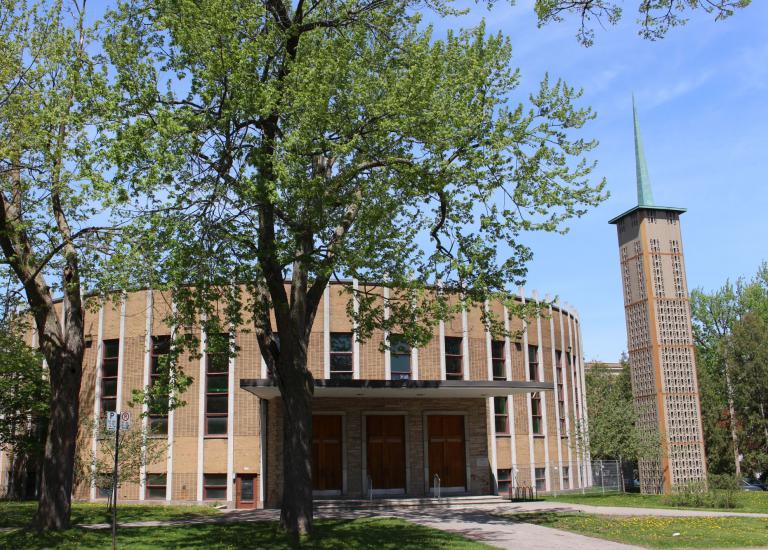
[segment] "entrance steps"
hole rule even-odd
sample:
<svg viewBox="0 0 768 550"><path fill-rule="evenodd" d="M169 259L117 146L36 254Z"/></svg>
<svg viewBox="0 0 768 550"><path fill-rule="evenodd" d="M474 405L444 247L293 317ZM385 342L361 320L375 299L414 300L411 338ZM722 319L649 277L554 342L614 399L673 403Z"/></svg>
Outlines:
<svg viewBox="0 0 768 550"><path fill-rule="evenodd" d="M442 507L447 508L463 508L478 505L498 505L508 501L505 497L494 495L478 495L476 496L445 496L440 498L424 497L381 498L367 499L316 499L313 504L316 511L356 510L365 509L385 510L389 509Z"/></svg>

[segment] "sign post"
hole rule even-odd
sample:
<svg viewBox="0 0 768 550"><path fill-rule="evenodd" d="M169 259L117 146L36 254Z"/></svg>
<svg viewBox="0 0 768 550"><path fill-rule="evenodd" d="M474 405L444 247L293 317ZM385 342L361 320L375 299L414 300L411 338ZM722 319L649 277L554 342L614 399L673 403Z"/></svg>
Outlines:
<svg viewBox="0 0 768 550"><path fill-rule="evenodd" d="M117 510L118 469L119 455L119 445L120 441L119 436L121 430L129 430L131 422L131 413L128 411L118 413L114 411L108 411L106 421L106 431L115 431L115 441L114 462L113 475L112 498L112 549L116 550Z"/></svg>

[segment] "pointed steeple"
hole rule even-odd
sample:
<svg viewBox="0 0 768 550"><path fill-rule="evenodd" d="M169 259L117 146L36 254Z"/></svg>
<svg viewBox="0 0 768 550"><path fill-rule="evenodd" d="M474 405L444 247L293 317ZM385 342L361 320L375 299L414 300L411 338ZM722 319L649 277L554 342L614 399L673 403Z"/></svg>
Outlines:
<svg viewBox="0 0 768 550"><path fill-rule="evenodd" d="M638 206L654 206L654 202L644 152L635 103L634 94L632 98L634 129L635 147Z"/></svg>

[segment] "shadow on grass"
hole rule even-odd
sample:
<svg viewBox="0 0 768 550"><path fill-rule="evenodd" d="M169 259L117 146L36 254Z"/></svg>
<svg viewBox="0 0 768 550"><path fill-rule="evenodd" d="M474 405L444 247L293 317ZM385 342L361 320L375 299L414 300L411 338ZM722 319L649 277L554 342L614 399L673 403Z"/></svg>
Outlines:
<svg viewBox="0 0 768 550"><path fill-rule="evenodd" d="M235 523L194 525L179 527L145 528L124 528L119 531L118 542L121 548L212 548L252 549L267 548L276 550L305 549L329 550L350 548L396 550L425 550L449 548L464 550L478 550L484 546L449 533L413 524L394 518L365 518L354 520L321 520L316 522L315 532L312 536L298 543L294 542L272 522ZM110 545L110 534L108 530L93 531L89 530L73 529L62 533L39 535L28 531L18 530L11 533L0 533L0 547L22 550L37 548L101 548Z"/></svg>

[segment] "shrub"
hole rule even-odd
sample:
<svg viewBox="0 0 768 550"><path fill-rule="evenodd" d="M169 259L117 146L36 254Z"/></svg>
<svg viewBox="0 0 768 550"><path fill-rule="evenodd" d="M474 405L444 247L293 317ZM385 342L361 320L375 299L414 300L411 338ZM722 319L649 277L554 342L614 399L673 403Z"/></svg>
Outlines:
<svg viewBox="0 0 768 550"><path fill-rule="evenodd" d="M664 498L665 504L678 507L713 508L719 508L730 509L738 506L736 497L738 489L738 481L734 476L726 475L711 475L707 482L701 481L690 482L674 486L671 494Z"/></svg>

